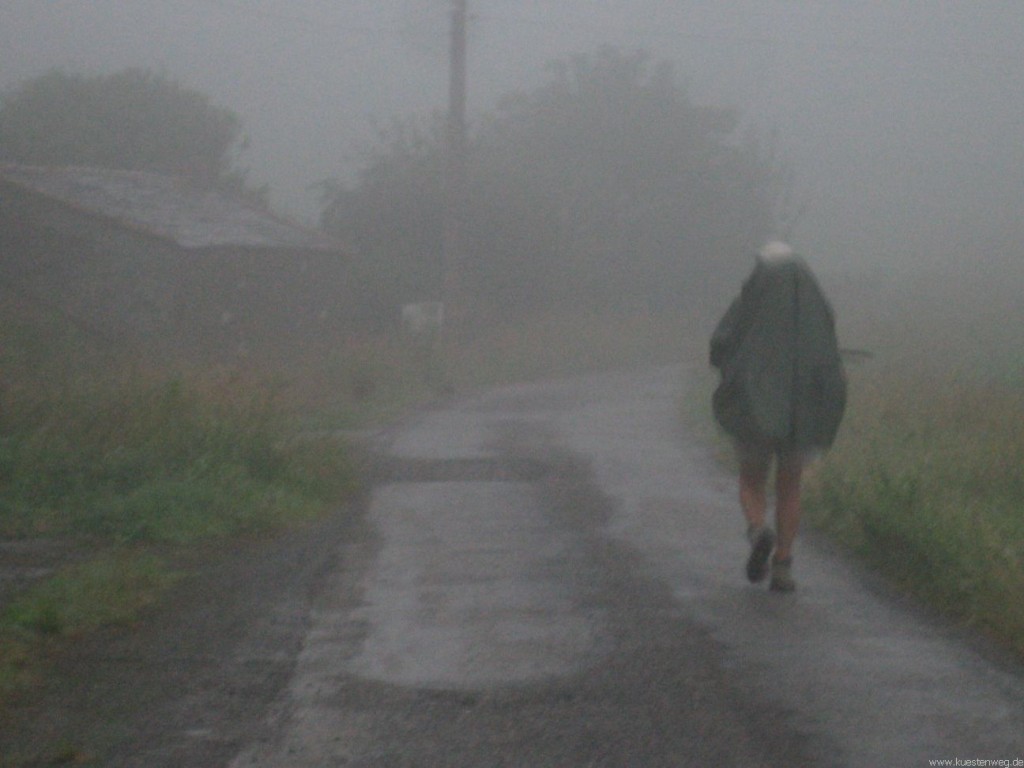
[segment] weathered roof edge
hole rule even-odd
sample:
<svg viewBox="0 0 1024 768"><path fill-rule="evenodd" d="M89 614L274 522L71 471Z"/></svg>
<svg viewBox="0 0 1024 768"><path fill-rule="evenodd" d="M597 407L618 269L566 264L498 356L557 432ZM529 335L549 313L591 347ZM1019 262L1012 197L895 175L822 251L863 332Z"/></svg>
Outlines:
<svg viewBox="0 0 1024 768"><path fill-rule="evenodd" d="M102 169L83 166L48 167L0 163L0 180L81 214L102 220L132 233L156 239L188 251L206 251L231 248L259 251L321 252L348 255L351 249L322 232L301 225L267 209L256 206L251 200L218 189L199 187L180 177L148 171ZM106 197L107 206L89 196ZM146 199L152 203L146 209Z"/></svg>

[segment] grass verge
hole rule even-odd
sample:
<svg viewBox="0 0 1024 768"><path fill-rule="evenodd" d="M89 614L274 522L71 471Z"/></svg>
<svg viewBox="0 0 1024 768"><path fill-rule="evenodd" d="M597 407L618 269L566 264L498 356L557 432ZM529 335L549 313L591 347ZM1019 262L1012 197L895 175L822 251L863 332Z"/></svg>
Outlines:
<svg viewBox="0 0 1024 768"><path fill-rule="evenodd" d="M355 487L357 479L350 448L337 439L295 440L271 389L231 377L189 381L152 379L135 375L112 382L57 386L7 386L0 406L0 540L57 541L76 555L72 562L13 596L0 611L0 699L31 683L38 649L49 639L74 636L105 625L130 622L177 579L160 553L239 535L258 535L318 517Z"/></svg>
<svg viewBox="0 0 1024 768"><path fill-rule="evenodd" d="M168 569L162 559L148 552L113 550L81 563L62 568L52 577L36 585L17 597L4 611L4 623L9 631L50 636L56 635L75 636L102 626L128 622L135 618L139 611L155 602L163 590L180 576Z"/></svg>
<svg viewBox="0 0 1024 768"><path fill-rule="evenodd" d="M1002 639L1024 657L1024 473L1024 387L930 376L910 377L881 373L859 380L853 389L845 423L831 455L808 484L807 505L809 519L887 575L945 613Z"/></svg>

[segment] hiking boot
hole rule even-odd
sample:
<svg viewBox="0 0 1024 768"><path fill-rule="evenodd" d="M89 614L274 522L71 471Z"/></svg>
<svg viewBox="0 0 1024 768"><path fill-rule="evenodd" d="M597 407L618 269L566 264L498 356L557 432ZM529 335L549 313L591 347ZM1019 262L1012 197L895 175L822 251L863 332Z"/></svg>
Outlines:
<svg viewBox="0 0 1024 768"><path fill-rule="evenodd" d="M746 574L749 581L755 583L763 581L768 572L768 561L775 545L775 534L770 528L763 526L749 526L747 535L751 545L751 551L746 564Z"/></svg>
<svg viewBox="0 0 1024 768"><path fill-rule="evenodd" d="M773 560L771 570L771 577L769 588L772 591L784 593L789 593L795 591L796 585L791 575L792 557L781 560Z"/></svg>

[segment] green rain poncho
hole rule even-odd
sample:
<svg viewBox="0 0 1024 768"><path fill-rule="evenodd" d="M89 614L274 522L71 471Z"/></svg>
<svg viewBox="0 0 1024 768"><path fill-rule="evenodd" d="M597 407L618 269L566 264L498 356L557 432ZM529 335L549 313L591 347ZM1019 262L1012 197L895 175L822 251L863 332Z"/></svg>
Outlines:
<svg viewBox="0 0 1024 768"><path fill-rule="evenodd" d="M740 296L734 301L715 329L710 346L710 362L721 372L721 381L712 398L715 419L731 435L744 442L769 443L784 451L811 452L827 449L833 443L845 408L846 384L837 344L833 311L804 260L791 255L781 259L758 258L756 267L743 286Z"/></svg>

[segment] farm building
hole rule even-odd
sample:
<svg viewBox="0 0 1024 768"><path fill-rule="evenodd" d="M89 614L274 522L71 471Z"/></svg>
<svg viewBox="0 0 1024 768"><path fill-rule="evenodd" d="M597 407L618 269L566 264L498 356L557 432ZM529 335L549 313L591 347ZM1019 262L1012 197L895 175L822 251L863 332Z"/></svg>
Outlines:
<svg viewBox="0 0 1024 768"><path fill-rule="evenodd" d="M303 350L337 337L344 323L347 265L343 249L327 237L284 220L247 201L170 176L146 172L0 165L0 288L9 298L54 310L91 334L118 343L134 343L145 349L190 354L231 356Z"/></svg>

